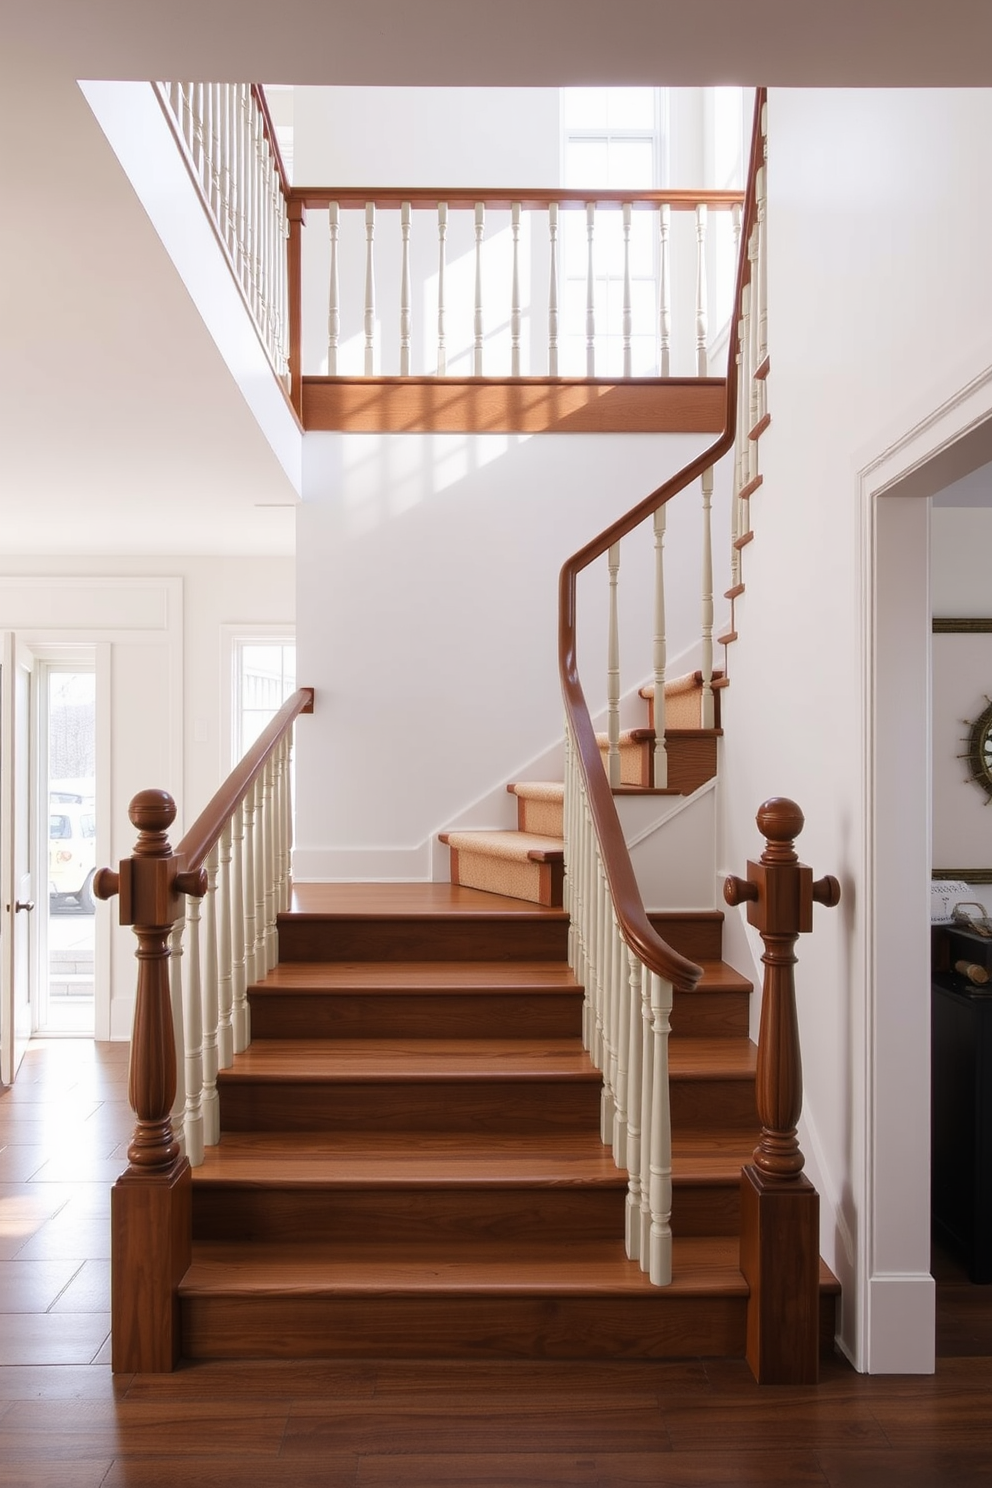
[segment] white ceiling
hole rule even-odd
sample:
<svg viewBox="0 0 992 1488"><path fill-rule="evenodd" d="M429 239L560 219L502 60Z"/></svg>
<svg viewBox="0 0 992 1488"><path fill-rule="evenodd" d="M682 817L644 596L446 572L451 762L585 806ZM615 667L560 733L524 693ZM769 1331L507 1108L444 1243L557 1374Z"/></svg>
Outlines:
<svg viewBox="0 0 992 1488"><path fill-rule="evenodd" d="M952 5L895 0L843 0L820 7L796 0L616 0L608 9L596 0L409 0L281 0L175 0L156 6L117 0L0 0L0 125L6 145L0 235L0 547L17 553L292 552L294 497L76 86L76 79L175 77L425 85L755 82L801 85L976 85L992 83L992 5L986 0L956 0Z"/></svg>

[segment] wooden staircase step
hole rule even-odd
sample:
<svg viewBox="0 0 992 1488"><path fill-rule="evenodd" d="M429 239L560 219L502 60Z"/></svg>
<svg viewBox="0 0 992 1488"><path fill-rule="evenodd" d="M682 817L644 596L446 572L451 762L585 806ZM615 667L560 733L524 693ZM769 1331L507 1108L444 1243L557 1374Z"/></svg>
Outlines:
<svg viewBox="0 0 992 1488"><path fill-rule="evenodd" d="M735 1239L709 1237L676 1241L673 1284L665 1288L653 1288L636 1263L626 1260L620 1242L555 1241L514 1247L471 1245L255 1245L197 1242L193 1263L180 1285L184 1348L190 1358L259 1357L444 1357L481 1358L676 1357L712 1351L738 1357L743 1351L747 1288L739 1271Z"/></svg>
<svg viewBox="0 0 992 1488"><path fill-rule="evenodd" d="M688 796L717 773L717 741L722 735L722 729L682 728L666 728L665 736L668 772L668 791ZM653 728L638 728L622 732L619 742L622 785L648 787L652 781L655 734ZM606 768L608 760L608 737L602 733L596 735Z"/></svg>
<svg viewBox="0 0 992 1488"><path fill-rule="evenodd" d="M581 1025L582 990L566 965L550 962L285 962L248 990L254 1038L354 1037L565 1037L576 1034Z"/></svg>
<svg viewBox="0 0 992 1488"><path fill-rule="evenodd" d="M724 962L698 958L704 975L692 992L675 991L671 1023L672 1032L675 1037L748 1037L752 984Z"/></svg>
<svg viewBox="0 0 992 1488"><path fill-rule="evenodd" d="M648 918L653 926L667 943L681 954L699 963L706 961L719 961L721 956L724 915L721 910L698 910L694 911L648 911Z"/></svg>
<svg viewBox="0 0 992 1488"><path fill-rule="evenodd" d="M291 911L279 916L279 961L347 961L528 960L565 961L569 920L562 910L453 884L437 883L404 884L295 884Z"/></svg>
<svg viewBox="0 0 992 1488"><path fill-rule="evenodd" d="M701 705L703 681L702 671L698 670L665 683L666 723L669 728L698 728L701 724ZM655 687L652 681L639 688L639 696L648 702L648 723L650 728L654 729L654 705ZM714 725L720 727L719 698L714 696ZM715 688L724 675L722 671L713 671L711 685Z"/></svg>
<svg viewBox="0 0 992 1488"><path fill-rule="evenodd" d="M593 1133L509 1139L414 1132L402 1136L308 1133L228 1134L194 1176L194 1237L215 1240L363 1240L492 1242L495 1238L513 1244L577 1233L585 1239L615 1240L623 1228L627 1178Z"/></svg>
<svg viewBox="0 0 992 1488"><path fill-rule="evenodd" d="M432 1040L428 1039L311 1041L291 1040L255 1041L230 1070L221 1071L218 1077L224 1131L336 1129L378 1131L428 1130L485 1132L573 1130L591 1122L595 1128L600 1099L600 1078L577 1040Z"/></svg>

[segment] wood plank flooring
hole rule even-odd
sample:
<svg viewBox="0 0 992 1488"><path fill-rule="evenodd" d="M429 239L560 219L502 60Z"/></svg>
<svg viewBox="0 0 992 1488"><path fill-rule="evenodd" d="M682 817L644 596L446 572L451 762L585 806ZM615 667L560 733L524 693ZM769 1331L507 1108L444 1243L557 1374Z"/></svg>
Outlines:
<svg viewBox="0 0 992 1488"><path fill-rule="evenodd" d="M270 1488L628 1488L807 1488L967 1488L992 1485L992 1287L972 1287L951 1259L936 1253L939 1363L934 1377L859 1377L841 1358L825 1361L819 1387L758 1389L742 1361L400 1361L219 1363L187 1366L168 1376L111 1376L109 1364L109 1174L121 1168L132 1121L126 1103L127 1048L65 1040L33 1043L15 1087L0 1096L0 1488L239 1488L262 1481Z"/></svg>

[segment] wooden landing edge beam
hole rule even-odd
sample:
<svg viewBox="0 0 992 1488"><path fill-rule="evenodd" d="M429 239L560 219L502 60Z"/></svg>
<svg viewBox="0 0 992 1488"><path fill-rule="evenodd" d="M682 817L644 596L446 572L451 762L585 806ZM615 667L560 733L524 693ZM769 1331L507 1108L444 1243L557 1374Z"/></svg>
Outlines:
<svg viewBox="0 0 992 1488"><path fill-rule="evenodd" d="M437 378L422 377L326 378L308 377L302 383L302 419L305 430L354 432L561 433L713 433L723 428L726 395L724 379L543 379Z"/></svg>

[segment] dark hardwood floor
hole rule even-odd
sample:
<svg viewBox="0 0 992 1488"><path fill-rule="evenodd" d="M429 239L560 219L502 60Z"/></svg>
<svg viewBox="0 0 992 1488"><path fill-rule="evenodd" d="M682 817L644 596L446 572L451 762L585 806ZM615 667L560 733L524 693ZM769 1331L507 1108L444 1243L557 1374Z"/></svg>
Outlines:
<svg viewBox="0 0 992 1488"><path fill-rule="evenodd" d="M818 1388L757 1388L743 1362L571 1363L324 1362L196 1365L167 1376L111 1376L108 1345L109 1193L129 1136L125 1047L65 1040L33 1043L14 1087L0 1096L0 1488L284 1488L402 1488L406 1485L509 1488L572 1484L586 1488L829 1485L833 1488L957 1488L992 1483L992 1287L972 1287L950 1258L937 1254L939 1363L934 1377L860 1377L838 1358L826 1365Z"/></svg>

